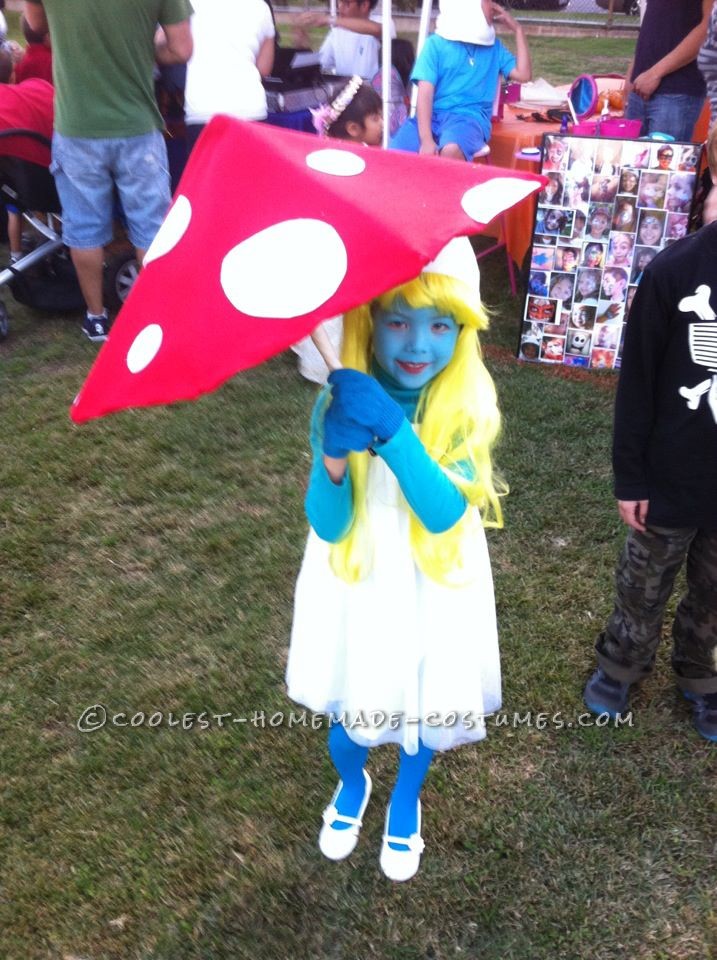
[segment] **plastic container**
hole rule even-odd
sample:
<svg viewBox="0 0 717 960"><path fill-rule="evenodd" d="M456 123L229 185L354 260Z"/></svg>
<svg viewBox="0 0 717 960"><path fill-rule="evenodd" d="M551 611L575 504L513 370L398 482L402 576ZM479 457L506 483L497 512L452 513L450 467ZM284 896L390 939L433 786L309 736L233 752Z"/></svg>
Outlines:
<svg viewBox="0 0 717 960"><path fill-rule="evenodd" d="M642 124L640 120L617 118L611 118L603 121L600 125L600 136L613 138L626 139L634 139L640 136Z"/></svg>
<svg viewBox="0 0 717 960"><path fill-rule="evenodd" d="M596 136L599 125L597 121L583 121L573 125L571 131L573 135L584 136Z"/></svg>

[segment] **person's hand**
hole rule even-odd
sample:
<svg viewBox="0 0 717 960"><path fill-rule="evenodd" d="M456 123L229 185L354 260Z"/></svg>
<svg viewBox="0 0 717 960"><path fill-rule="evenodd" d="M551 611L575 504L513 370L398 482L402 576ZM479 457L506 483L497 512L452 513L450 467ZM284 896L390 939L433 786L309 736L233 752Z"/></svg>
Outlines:
<svg viewBox="0 0 717 960"><path fill-rule="evenodd" d="M618 500L618 510L620 517L625 524L643 533L646 528L646 522L649 504L649 500L629 501Z"/></svg>
<svg viewBox="0 0 717 960"><path fill-rule="evenodd" d="M25 51L21 45L15 41L11 40L6 40L3 45L11 57L13 65L17 65L24 55Z"/></svg>
<svg viewBox="0 0 717 960"><path fill-rule="evenodd" d="M348 368L333 371L327 379L332 389L332 406L336 408L336 414L341 416L345 421L352 422L370 430L372 440L376 438L385 441L394 436L405 419L402 408L389 395L379 383L371 377L359 371Z"/></svg>
<svg viewBox="0 0 717 960"><path fill-rule="evenodd" d="M507 10L495 3L492 3L493 21L502 25L512 32L518 30L520 26L513 16Z"/></svg>
<svg viewBox="0 0 717 960"><path fill-rule="evenodd" d="M717 218L717 187L713 186L706 198L703 207L703 223L706 224L714 222Z"/></svg>
<svg viewBox="0 0 717 960"><path fill-rule="evenodd" d="M309 35L305 28L292 24L291 33L291 39L294 47L303 48L310 48L311 42Z"/></svg>
<svg viewBox="0 0 717 960"><path fill-rule="evenodd" d="M328 26L330 18L327 14L311 12L305 12L300 14L296 17L294 22L298 24L301 27L305 28L309 27Z"/></svg>
<svg viewBox="0 0 717 960"><path fill-rule="evenodd" d="M325 412L323 428L323 452L326 456L335 460L346 458L351 451L360 452L365 451L374 441L374 435L370 429L347 418L337 403L333 399Z"/></svg>
<svg viewBox="0 0 717 960"><path fill-rule="evenodd" d="M649 69L638 75L633 81L632 90L645 100L647 100L653 95L660 83L662 78L654 69Z"/></svg>
<svg viewBox="0 0 717 960"><path fill-rule="evenodd" d="M438 147L434 140L431 137L431 140L421 140L419 148L419 155L434 156L438 151Z"/></svg>

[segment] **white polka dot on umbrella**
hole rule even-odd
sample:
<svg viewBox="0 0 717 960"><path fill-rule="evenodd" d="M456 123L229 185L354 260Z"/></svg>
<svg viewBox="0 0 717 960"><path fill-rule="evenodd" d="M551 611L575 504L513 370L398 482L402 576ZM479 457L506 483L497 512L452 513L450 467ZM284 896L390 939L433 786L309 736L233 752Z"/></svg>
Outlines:
<svg viewBox="0 0 717 960"><path fill-rule="evenodd" d="M486 224L493 220L499 213L528 196L535 190L535 184L528 181L497 177L468 189L462 198L461 206L465 213L477 222Z"/></svg>
<svg viewBox="0 0 717 960"><path fill-rule="evenodd" d="M335 228L324 221L313 219L294 219L275 224L247 238L227 253L222 262L220 280L223 291L236 310L250 316L282 319L300 316L316 309L334 294L345 277L347 268L347 253L344 243Z"/></svg>
<svg viewBox="0 0 717 960"><path fill-rule="evenodd" d="M348 151L328 148L309 153L306 158L306 163L309 168L322 173L342 177L355 176L363 173L366 168L365 160L361 157Z"/></svg>
<svg viewBox="0 0 717 960"><path fill-rule="evenodd" d="M155 323L147 326L137 334L128 351L126 359L127 367L131 373L135 374L144 370L155 358L160 349L163 338L163 332L161 326Z"/></svg>
<svg viewBox="0 0 717 960"><path fill-rule="evenodd" d="M144 266L170 252L179 242L186 232L190 224L192 216L192 210L190 200L185 196L179 195L170 209L154 240L147 251L144 260Z"/></svg>

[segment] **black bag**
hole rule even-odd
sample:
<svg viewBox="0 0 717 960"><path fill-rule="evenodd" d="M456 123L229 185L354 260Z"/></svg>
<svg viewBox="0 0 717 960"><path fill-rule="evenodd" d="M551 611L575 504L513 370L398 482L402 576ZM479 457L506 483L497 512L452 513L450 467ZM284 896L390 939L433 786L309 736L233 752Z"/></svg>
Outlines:
<svg viewBox="0 0 717 960"><path fill-rule="evenodd" d="M85 302L67 249L62 249L15 276L9 285L15 299L19 302L37 310L49 312L73 312L85 308Z"/></svg>

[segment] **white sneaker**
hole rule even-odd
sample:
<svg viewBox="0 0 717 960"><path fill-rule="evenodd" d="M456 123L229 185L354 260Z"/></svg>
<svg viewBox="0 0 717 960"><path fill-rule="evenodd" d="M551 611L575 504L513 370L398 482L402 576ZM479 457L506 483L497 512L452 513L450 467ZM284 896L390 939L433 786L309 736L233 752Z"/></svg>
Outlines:
<svg viewBox="0 0 717 960"><path fill-rule="evenodd" d="M388 828L390 816L390 803L387 809L385 823L385 829L380 857L380 865L383 872L389 879L398 882L406 881L412 878L419 869L421 856L425 846L424 842L420 834L421 826L421 805L420 798L417 802L417 831L408 837L388 836ZM389 846L389 843L399 844L406 848L397 850Z"/></svg>
<svg viewBox="0 0 717 960"><path fill-rule="evenodd" d="M344 816L337 811L335 804L344 783L340 781L333 795L331 803L323 812L323 825L320 832L318 842L321 852L328 858L335 861L341 860L349 856L357 844L362 823L362 819L370 797L372 788L372 780L364 769L365 789L363 799L357 817ZM338 822L350 825L343 829L334 829L333 824Z"/></svg>

